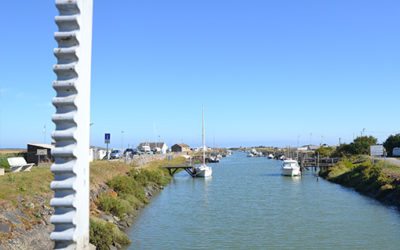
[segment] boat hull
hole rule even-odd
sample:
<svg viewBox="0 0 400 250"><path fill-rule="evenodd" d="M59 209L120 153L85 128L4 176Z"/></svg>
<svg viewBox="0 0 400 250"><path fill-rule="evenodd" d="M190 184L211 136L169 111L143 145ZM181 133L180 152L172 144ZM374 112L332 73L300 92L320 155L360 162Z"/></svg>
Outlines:
<svg viewBox="0 0 400 250"><path fill-rule="evenodd" d="M285 176L297 176L301 174L300 169L298 168L282 168L282 174Z"/></svg>
<svg viewBox="0 0 400 250"><path fill-rule="evenodd" d="M194 177L208 177L212 176L212 168L207 166L203 166L199 167L196 167L194 170Z"/></svg>

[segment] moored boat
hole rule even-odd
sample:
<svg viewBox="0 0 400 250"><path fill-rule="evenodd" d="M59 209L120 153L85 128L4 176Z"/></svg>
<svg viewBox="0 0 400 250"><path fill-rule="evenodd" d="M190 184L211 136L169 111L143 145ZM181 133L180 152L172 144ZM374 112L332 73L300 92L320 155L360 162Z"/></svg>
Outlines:
<svg viewBox="0 0 400 250"><path fill-rule="evenodd" d="M202 119L202 136L203 148L202 146L203 154L203 163L199 166L197 166L193 167L193 177L210 177L212 174L212 168L206 165L205 162L205 157L206 159L205 152L205 147L206 149L205 142L205 137L204 118L204 106L203 104Z"/></svg>
<svg viewBox="0 0 400 250"><path fill-rule="evenodd" d="M297 176L301 174L300 166L296 160L284 160L282 166L282 174L286 176Z"/></svg>

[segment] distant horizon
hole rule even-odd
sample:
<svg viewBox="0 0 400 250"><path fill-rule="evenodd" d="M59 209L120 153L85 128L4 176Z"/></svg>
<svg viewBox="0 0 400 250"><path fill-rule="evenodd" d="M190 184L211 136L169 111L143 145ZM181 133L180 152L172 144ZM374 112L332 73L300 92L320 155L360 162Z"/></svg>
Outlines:
<svg viewBox="0 0 400 250"><path fill-rule="evenodd" d="M270 145L258 144L260 145L251 145L229 146L225 146L227 145L221 146L215 146L215 148L249 148L264 147L269 148L267 147L278 148L288 148L286 147L296 148L306 146L326 146L330 147L333 146L337 146L340 144L321 144L323 145L317 144L300 144L299 146L295 145L288 145L284 146ZM26 147L1 147L0 150L26 150ZM182 143L182 142L178 142L171 144L166 143L168 142L161 141L159 142L163 142L167 144L168 148L176 144ZM188 145L192 148L201 148L201 144L193 146L187 143L183 142L184 143ZM105 148L106 148L106 144L102 145L97 145L91 144L90 146ZM122 147L120 146L109 146L110 149L119 149ZM134 147L130 144L129 148L136 148L141 143L137 143ZM214 146L206 143L206 146L210 148L214 148ZM144 141L142 142L147 142L151 143L155 141ZM124 145L124 149L128 148L128 145ZM50 145L50 143L44 143L46 144ZM38 143L42 143L44 142L35 142ZM349 143L345 143L347 144L351 143L350 141ZM379 143L377 144L383 144L381 143L377 142Z"/></svg>

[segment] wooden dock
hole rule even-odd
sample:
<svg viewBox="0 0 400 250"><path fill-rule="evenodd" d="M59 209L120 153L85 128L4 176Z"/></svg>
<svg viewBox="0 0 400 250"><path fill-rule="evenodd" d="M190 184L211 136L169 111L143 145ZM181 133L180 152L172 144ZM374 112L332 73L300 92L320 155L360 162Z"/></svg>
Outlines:
<svg viewBox="0 0 400 250"><path fill-rule="evenodd" d="M341 158L322 158L314 157L312 158L299 158L298 161L302 169L303 168L307 169L310 168L316 168L314 169L321 168L325 168L334 166L340 159Z"/></svg>
<svg viewBox="0 0 400 250"><path fill-rule="evenodd" d="M193 165L182 165L178 166L174 165L170 165L166 166L163 166L163 168L166 168L171 176L172 176L180 169L184 169L190 176L194 177L195 175L193 171Z"/></svg>

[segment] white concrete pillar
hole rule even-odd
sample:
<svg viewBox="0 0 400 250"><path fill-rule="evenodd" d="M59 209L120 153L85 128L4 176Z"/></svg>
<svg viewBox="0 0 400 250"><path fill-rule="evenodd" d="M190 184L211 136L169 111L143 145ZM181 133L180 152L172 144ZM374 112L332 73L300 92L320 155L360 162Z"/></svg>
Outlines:
<svg viewBox="0 0 400 250"><path fill-rule="evenodd" d="M55 174L55 178L51 185L51 189L55 191L54 198L49 202L55 209L55 213L51 218L51 223L56 226L50 237L55 243L55 249L87 249L89 244L89 161L90 99L91 52L93 0L55 0L56 6L60 15L55 17L55 21L59 28L59 32L55 32L55 38L59 46L53 51L58 60L53 69L57 76L57 80L52 83L58 95L52 100L57 112L51 117L57 128L51 135L57 144L52 151L56 163L51 166L51 171Z"/></svg>

